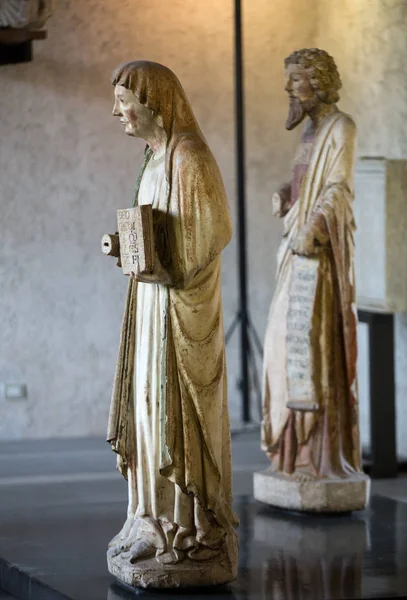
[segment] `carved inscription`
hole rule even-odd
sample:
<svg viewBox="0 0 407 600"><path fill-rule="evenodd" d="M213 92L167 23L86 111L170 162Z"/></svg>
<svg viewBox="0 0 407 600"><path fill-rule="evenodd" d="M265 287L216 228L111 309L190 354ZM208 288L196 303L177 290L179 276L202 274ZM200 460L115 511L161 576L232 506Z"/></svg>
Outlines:
<svg viewBox="0 0 407 600"><path fill-rule="evenodd" d="M319 262L318 258L309 258L296 256L294 257L287 318L287 334L286 338L287 346L288 408L300 410L315 410L319 407L311 374L311 337L315 300L318 281Z"/></svg>
<svg viewBox="0 0 407 600"><path fill-rule="evenodd" d="M120 245L120 254L122 267L124 274L128 275L132 272L148 273L152 272L154 265L154 246L153 235L152 206L148 204L126 209L121 209L117 211L118 228Z"/></svg>

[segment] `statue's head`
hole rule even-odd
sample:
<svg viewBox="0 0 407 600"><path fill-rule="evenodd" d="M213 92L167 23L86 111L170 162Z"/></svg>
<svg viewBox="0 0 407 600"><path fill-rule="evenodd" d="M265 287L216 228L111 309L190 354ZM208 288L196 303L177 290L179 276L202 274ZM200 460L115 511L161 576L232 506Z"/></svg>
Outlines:
<svg viewBox="0 0 407 600"><path fill-rule="evenodd" d="M285 67L286 83L285 89L289 95L289 113L285 127L290 130L296 126L321 103L328 104L335 104L339 99L339 90L342 84L334 59L325 51L316 48L296 50L284 60Z"/></svg>
<svg viewBox="0 0 407 600"><path fill-rule="evenodd" d="M131 74L136 73L135 62L124 64L118 67L113 73L111 77L111 81L114 86L114 98L113 115L119 117L122 124L125 128L125 133L133 137L146 138L150 132L154 125L154 113L152 109L147 107L147 102L141 102L139 98L134 92L134 85L135 79Z"/></svg>
<svg viewBox="0 0 407 600"><path fill-rule="evenodd" d="M190 106L179 80L171 70L160 64L147 61L133 61L121 65L114 70L111 76L111 82L114 86L115 101L112 115L118 116L125 127L126 134L145 139L154 124L162 127L165 131L168 139L182 129L198 128Z"/></svg>
<svg viewBox="0 0 407 600"><path fill-rule="evenodd" d="M154 124L154 120L153 111L142 104L131 90L121 85L115 85L114 96L115 96L113 110L113 115L120 117L120 121L125 128L125 133L130 136L142 138L146 139L151 131Z"/></svg>

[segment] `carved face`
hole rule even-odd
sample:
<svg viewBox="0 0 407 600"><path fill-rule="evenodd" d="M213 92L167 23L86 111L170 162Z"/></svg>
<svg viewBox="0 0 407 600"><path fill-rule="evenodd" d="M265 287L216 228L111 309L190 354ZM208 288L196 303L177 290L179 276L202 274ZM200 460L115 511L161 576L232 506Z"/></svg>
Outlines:
<svg viewBox="0 0 407 600"><path fill-rule="evenodd" d="M299 65L293 64L289 64L285 71L286 79L286 84L285 89L289 96L289 114L286 123L286 129L291 130L301 123L305 116L318 105L319 100L314 90L311 85L307 71Z"/></svg>
<svg viewBox="0 0 407 600"><path fill-rule="evenodd" d="M120 121L125 128L125 133L133 137L144 138L148 135L154 125L153 111L142 105L132 91L120 85L116 85L114 90L115 100L113 111L113 115L120 117Z"/></svg>

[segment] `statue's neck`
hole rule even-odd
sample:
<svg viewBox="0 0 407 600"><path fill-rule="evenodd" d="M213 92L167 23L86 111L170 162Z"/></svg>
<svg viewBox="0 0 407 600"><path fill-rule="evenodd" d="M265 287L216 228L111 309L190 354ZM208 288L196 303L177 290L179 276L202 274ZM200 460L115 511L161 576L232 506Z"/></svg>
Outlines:
<svg viewBox="0 0 407 600"><path fill-rule="evenodd" d="M167 137L164 129L158 126L150 132L149 131L149 135L145 136L145 140L152 151L154 155L154 159L158 159L162 157L165 153L167 144Z"/></svg>
<svg viewBox="0 0 407 600"><path fill-rule="evenodd" d="M338 111L336 104L326 104L321 102L311 111L310 111L308 115L314 127L317 128L322 121L326 117L332 113Z"/></svg>

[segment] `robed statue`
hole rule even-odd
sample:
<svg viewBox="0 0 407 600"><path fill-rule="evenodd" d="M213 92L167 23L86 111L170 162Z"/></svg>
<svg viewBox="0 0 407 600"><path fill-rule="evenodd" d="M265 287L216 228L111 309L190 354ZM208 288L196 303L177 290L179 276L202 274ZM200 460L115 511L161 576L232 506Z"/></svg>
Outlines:
<svg viewBox="0 0 407 600"><path fill-rule="evenodd" d="M134 206L151 205L153 218L154 265L151 272L141 272L136 263L129 280L109 421L108 440L118 456L118 467L128 482L128 512L123 528L108 546L108 570L129 585L161 587L219 584L236 578L238 546L236 532L237 519L232 510L231 457L221 290L221 252L231 239L232 231L227 198L218 166L199 127L181 84L172 71L158 63L139 61L121 65L111 75L115 98L113 114L119 118L126 134L146 140L144 160L135 188Z"/></svg>
<svg viewBox="0 0 407 600"><path fill-rule="evenodd" d="M337 108L341 80L333 58L323 50L313 48L296 51L285 59L286 89L289 99L289 111L286 127L289 131L306 121L295 156L291 182L282 186L272 198L273 215L283 219L283 238L278 252L276 285L270 309L265 340L262 436L262 446L271 460L267 480L256 475L255 495L259 499L290 508L310 510L351 510L365 507L368 494L368 478L362 474L359 434L356 362L357 356L355 287L354 274L354 237L355 225L353 213L356 128L352 118ZM351 485L344 494L344 483Z"/></svg>

